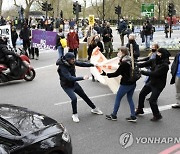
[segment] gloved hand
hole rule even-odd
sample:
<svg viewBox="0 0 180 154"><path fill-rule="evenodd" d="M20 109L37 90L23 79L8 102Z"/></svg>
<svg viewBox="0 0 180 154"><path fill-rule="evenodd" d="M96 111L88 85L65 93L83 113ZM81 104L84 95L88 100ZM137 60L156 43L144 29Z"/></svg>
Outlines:
<svg viewBox="0 0 180 154"><path fill-rule="evenodd" d="M99 75L105 76L108 74L103 70L102 69L102 73Z"/></svg>

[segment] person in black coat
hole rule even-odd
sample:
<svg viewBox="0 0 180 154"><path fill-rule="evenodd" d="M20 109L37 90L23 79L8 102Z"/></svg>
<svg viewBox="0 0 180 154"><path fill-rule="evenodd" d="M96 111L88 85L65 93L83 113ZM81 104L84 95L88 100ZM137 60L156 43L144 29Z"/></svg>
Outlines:
<svg viewBox="0 0 180 154"><path fill-rule="evenodd" d="M77 81L85 80L89 78L88 76L80 77L76 77L75 71L75 66L86 67L93 67L94 65L90 63L81 62L75 61L75 56L73 53L69 52L65 54L65 56L60 59L59 58L55 65L58 65L58 69L57 71L59 75L60 79L60 84L63 89L70 98L71 100L72 107L73 113L72 118L74 122L79 122L79 119L77 113L77 97L75 94L75 93L79 95L92 109L91 112L97 114L103 114L102 111L101 111L97 108L96 107L85 93L82 88L78 83Z"/></svg>
<svg viewBox="0 0 180 154"><path fill-rule="evenodd" d="M98 46L100 48L100 52L103 52L104 50L102 42L100 41L100 37L97 35L95 35L92 39L89 45L88 50L88 60L92 59L91 58L92 53L94 48L96 48Z"/></svg>
<svg viewBox="0 0 180 154"><path fill-rule="evenodd" d="M118 57L120 57L119 67L118 68L115 72L111 73L107 73L103 71L104 72L100 75L105 75L109 78L116 77L120 75L122 76L120 83L120 86L117 92L117 93L116 97L113 111L110 115L106 115L106 119L115 121L116 119L117 121L117 113L119 109L121 100L124 96L125 95L127 94L127 99L130 107L131 113L130 117L125 119L130 122L136 122L137 118L136 119L135 113L134 102L132 98L134 93L134 91L136 87L136 82L134 82L130 81L131 62L131 58L129 55L128 48L124 47L121 47L119 53L118 52Z"/></svg>
<svg viewBox="0 0 180 154"><path fill-rule="evenodd" d="M157 52L156 57L155 59L151 59L141 64L139 64L139 67L151 67L151 71L141 71L142 74L150 77L149 82L145 84L141 91L139 95L138 107L136 111L136 115L143 114L144 114L144 110L143 112L145 98L150 92L151 94L149 101L151 109L153 114L153 119L152 117L151 121L157 121L161 119L162 119L162 115L160 113L159 108L158 110L157 100L161 93L165 87L167 78L167 74L169 69L169 60L170 54L167 49L161 48L159 48Z"/></svg>
<svg viewBox="0 0 180 154"><path fill-rule="evenodd" d="M16 42L18 38L18 35L16 31L16 27L14 26L12 26L11 31L11 36L13 48L15 49L16 52Z"/></svg>
<svg viewBox="0 0 180 154"><path fill-rule="evenodd" d="M176 90L176 97L177 103L171 107L174 108L180 108L180 52L178 52L174 59L174 60L171 67L171 71L172 77L170 83L171 84L175 84Z"/></svg>
<svg viewBox="0 0 180 154"><path fill-rule="evenodd" d="M129 48L130 51L130 44L132 44L133 48L133 55L135 60L137 60L140 55L139 45L136 43L135 39L135 35L134 34L130 34L129 37L129 41L126 46L128 48Z"/></svg>
<svg viewBox="0 0 180 154"><path fill-rule="evenodd" d="M31 32L32 31L28 28L27 23L24 23L24 26L21 30L19 36L23 41L23 47L26 52L27 48L29 52L29 57L32 58L32 55L30 47Z"/></svg>

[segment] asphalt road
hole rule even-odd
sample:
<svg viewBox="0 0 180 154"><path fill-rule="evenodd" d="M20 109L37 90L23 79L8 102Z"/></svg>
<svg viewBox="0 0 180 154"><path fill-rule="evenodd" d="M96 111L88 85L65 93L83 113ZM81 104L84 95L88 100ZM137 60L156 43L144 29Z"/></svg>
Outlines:
<svg viewBox="0 0 180 154"><path fill-rule="evenodd" d="M159 106L162 106L162 110L163 119L158 122L151 122L152 113L148 113L149 107L148 101L145 103L146 113L143 117L139 117L137 123L129 123L124 119L130 115L130 110L125 96L122 100L119 112L118 113L118 121L109 121L105 119L105 114L111 114L114 103L115 96L107 86L100 83L89 80L79 82L87 94L92 100L104 113L104 115L95 115L90 112L90 109L84 101L78 99L78 112L80 120L80 123L74 123L71 118L72 111L69 99L65 93L61 88L59 84L59 78L57 72L57 68L55 64L58 55L56 51L41 51L39 60L32 60L32 65L36 70L37 76L32 82L20 81L16 81L0 85L0 103L12 104L29 108L30 109L47 115L55 119L59 122L62 122L67 127L72 138L73 150L73 154L117 154L121 153L128 154L156 154L174 145L174 143L157 143L147 143L148 137L159 137L167 139L170 137L175 138L180 137L179 114L179 110L171 109L168 105L176 103L175 96L175 86L169 84L170 72L168 76L167 86L162 93L158 101ZM132 132L134 141L132 145L126 148L123 148L119 141L121 133ZM134 96L134 101L137 106L139 92L144 84L142 77L137 83L137 87ZM77 76L90 75L89 68L81 68L77 67Z"/></svg>

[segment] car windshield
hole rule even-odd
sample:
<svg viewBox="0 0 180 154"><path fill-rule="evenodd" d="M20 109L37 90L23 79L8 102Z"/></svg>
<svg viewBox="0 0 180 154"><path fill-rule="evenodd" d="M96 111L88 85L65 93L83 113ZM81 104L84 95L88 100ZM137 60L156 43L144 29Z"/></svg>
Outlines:
<svg viewBox="0 0 180 154"><path fill-rule="evenodd" d="M4 134L9 134L21 136L21 134L17 128L9 122L1 117L0 118L0 131L6 133Z"/></svg>

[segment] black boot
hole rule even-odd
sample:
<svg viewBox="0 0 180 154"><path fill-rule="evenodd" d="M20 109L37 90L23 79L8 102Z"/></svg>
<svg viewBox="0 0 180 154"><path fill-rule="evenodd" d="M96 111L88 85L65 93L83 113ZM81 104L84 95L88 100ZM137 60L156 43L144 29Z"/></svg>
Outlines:
<svg viewBox="0 0 180 154"><path fill-rule="evenodd" d="M152 119L149 119L154 122L156 121L160 121L158 120L162 119L162 115L161 114L157 114L159 115L155 115Z"/></svg>
<svg viewBox="0 0 180 154"><path fill-rule="evenodd" d="M139 115L142 114L140 115L144 114L144 113L143 109L139 109L137 108L135 112L135 115Z"/></svg>

